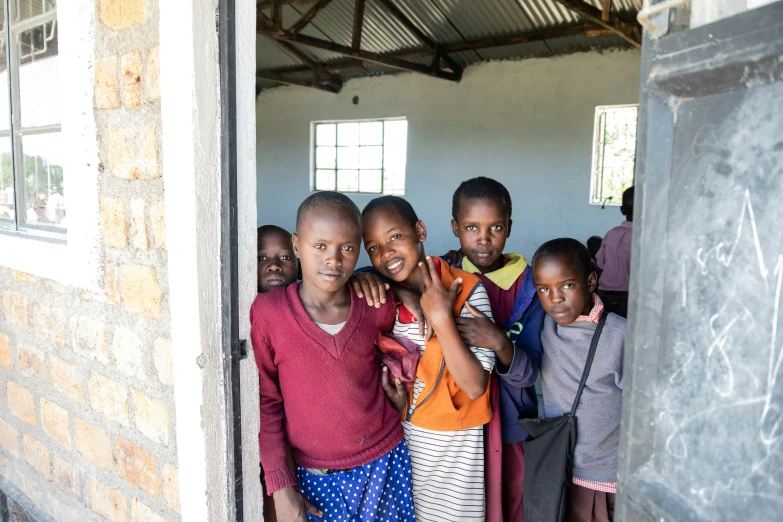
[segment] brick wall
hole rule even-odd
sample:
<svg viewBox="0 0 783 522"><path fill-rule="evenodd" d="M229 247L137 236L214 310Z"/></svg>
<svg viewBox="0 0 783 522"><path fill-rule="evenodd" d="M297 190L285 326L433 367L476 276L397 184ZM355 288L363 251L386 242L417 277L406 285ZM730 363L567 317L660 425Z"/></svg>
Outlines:
<svg viewBox="0 0 783 522"><path fill-rule="evenodd" d="M158 44L158 0L95 0L97 15L95 49L95 112L101 163L98 168L104 264L104 291L96 293L0 267L1 312L0 317L0 475L39 509L56 520L173 521L180 519L167 277L167 259L163 196ZM67 70L61 70L62 81L67 81Z"/></svg>

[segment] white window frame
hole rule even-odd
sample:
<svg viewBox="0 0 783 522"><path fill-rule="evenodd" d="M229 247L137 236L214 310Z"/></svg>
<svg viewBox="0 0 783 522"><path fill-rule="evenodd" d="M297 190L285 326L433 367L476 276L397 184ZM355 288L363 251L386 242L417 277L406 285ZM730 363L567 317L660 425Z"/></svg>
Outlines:
<svg viewBox="0 0 783 522"><path fill-rule="evenodd" d="M0 266L70 285L95 291L100 290L103 271L100 244L100 223L98 190L99 164L97 133L93 103L94 91L95 0L82 1L62 1L57 7L58 39L60 70L69 72L60 78L57 91L60 95L62 148L68 153L64 156L63 167L68 177L64 188L67 204L68 227L65 236L53 236L31 235L28 230L20 231L0 229Z"/></svg>
<svg viewBox="0 0 783 522"><path fill-rule="evenodd" d="M356 123L379 122L402 121L408 122L408 128L406 131L406 164L404 173L403 186L402 192L384 192L383 182L385 171L385 164L381 169L381 192L351 191L344 191L337 189L335 184L335 191L349 195L367 195L374 196L395 195L404 196L407 179L407 151L408 145L407 140L408 136L409 124L408 118L404 116L398 117L387 117L356 119L336 120L321 120L311 122L310 165L310 191L315 192L321 190L316 188L316 168L316 130L318 125L325 124L335 124ZM386 150L385 138L382 146L385 154ZM337 169L334 170L336 175Z"/></svg>
<svg viewBox="0 0 783 522"><path fill-rule="evenodd" d="M599 187L601 180L598 170L598 161L601 154L600 149L602 142L599 141L601 132L600 124L601 120L599 116L602 112L608 109L614 109L637 108L637 126L638 124L638 113L639 103L635 104L602 105L596 107L594 115L594 131L592 143L591 173L588 197L588 203L592 206L622 206L621 198L609 200L604 198L594 199L594 195ZM634 163L636 156L636 149L634 152Z"/></svg>

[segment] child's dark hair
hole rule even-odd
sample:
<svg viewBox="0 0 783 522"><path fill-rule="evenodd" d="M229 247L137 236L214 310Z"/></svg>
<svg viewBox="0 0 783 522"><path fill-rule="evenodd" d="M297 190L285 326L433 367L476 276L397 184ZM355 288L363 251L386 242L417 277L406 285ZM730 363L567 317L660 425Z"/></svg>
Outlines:
<svg viewBox="0 0 783 522"><path fill-rule="evenodd" d="M539 262L544 260L557 259L565 262L580 273L580 276L585 278L594 271L591 259L587 247L577 240L569 238L560 238L548 241L539 247L532 259L532 265L534 266Z"/></svg>
<svg viewBox="0 0 783 522"><path fill-rule="evenodd" d="M592 236L587 240L586 245L589 253L591 257L595 257L600 248L602 244L602 238L599 236Z"/></svg>
<svg viewBox="0 0 783 522"><path fill-rule="evenodd" d="M320 192L315 192L303 201L298 208L296 220L296 228L298 232L305 217L314 209L324 207L330 207L345 210L355 216L358 223L361 223L361 213L355 203L348 197L344 194L338 192L328 191L322 191Z"/></svg>
<svg viewBox="0 0 783 522"><path fill-rule="evenodd" d="M401 197L389 195L376 198L370 201L365 207L362 212L362 217L366 216L373 211L382 207L392 207L411 227L415 228L419 219L415 211L409 202Z"/></svg>
<svg viewBox="0 0 783 522"><path fill-rule="evenodd" d="M483 176L479 176L462 182L454 193L452 201L452 216L454 220L458 219L462 201L466 199L486 199L497 203L503 206L509 220L512 214L512 203L510 194L503 184L493 179Z"/></svg>
<svg viewBox="0 0 783 522"><path fill-rule="evenodd" d="M632 186L625 190L622 195L622 202L621 211L626 217L628 221L632 221L633 216L634 196L634 186Z"/></svg>
<svg viewBox="0 0 783 522"><path fill-rule="evenodd" d="M268 234L277 233L286 236L290 237L290 233L286 230L276 225L264 225L257 228L257 237L259 238L264 235Z"/></svg>

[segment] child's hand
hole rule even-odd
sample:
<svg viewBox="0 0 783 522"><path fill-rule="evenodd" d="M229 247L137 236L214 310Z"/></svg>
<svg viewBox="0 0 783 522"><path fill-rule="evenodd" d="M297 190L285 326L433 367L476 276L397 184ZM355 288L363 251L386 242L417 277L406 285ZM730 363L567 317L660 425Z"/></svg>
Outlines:
<svg viewBox="0 0 783 522"><path fill-rule="evenodd" d="M422 272L424 285L424 289L421 295L420 303L425 315L429 318L434 326L445 321L452 320L453 316L452 309L463 280L459 278L454 281L450 289L446 289L441 279L437 269L431 257L427 255L426 264L419 262L419 268Z"/></svg>
<svg viewBox="0 0 783 522"><path fill-rule="evenodd" d="M421 305L421 296L417 293L409 289L398 284L392 285L392 291L397 299L411 312L418 322L419 328L419 335L423 338L425 343L429 341L434 335L434 331Z"/></svg>
<svg viewBox="0 0 783 522"><path fill-rule="evenodd" d="M323 513L305 498L296 487L291 486L280 490L273 492L273 498L275 505L275 510L278 522L307 522L307 512L317 517L321 517Z"/></svg>
<svg viewBox="0 0 783 522"><path fill-rule="evenodd" d="M464 258L464 254L461 248L457 250L451 250L444 256L446 261L449 265L454 267L460 265L463 258Z"/></svg>
<svg viewBox="0 0 783 522"><path fill-rule="evenodd" d="M379 309L386 301L386 292L389 288L388 284L384 282L381 278L374 274L362 273L350 276L349 282L353 285L354 290L358 297L364 298L369 306L374 306Z"/></svg>
<svg viewBox="0 0 783 522"><path fill-rule="evenodd" d="M388 398L397 411L403 411L408 405L408 392L406 388L402 383L400 379L396 379L394 385L390 384L388 368L384 365L382 369L381 379L383 388Z"/></svg>
<svg viewBox="0 0 783 522"><path fill-rule="evenodd" d="M513 346L507 335L490 319L484 314L466 301L465 305L467 309L473 316L473 318L459 317L455 319L458 331L466 345L492 349L496 354L498 358L505 366L509 366L513 360Z"/></svg>

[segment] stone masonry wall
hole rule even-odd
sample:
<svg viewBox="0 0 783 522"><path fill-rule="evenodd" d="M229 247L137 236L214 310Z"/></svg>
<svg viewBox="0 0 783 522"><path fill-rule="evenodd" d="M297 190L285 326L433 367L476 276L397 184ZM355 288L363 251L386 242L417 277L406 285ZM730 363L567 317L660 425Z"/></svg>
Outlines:
<svg viewBox="0 0 783 522"><path fill-rule="evenodd" d="M100 210L105 268L103 293L94 293L0 267L0 474L46 515L65 522L91 520L154 522L180 520L168 291L161 152L161 117L158 56L159 28L158 0L96 0L95 79L95 113L101 162L99 169ZM61 81L67 81L68 70L61 70Z"/></svg>

